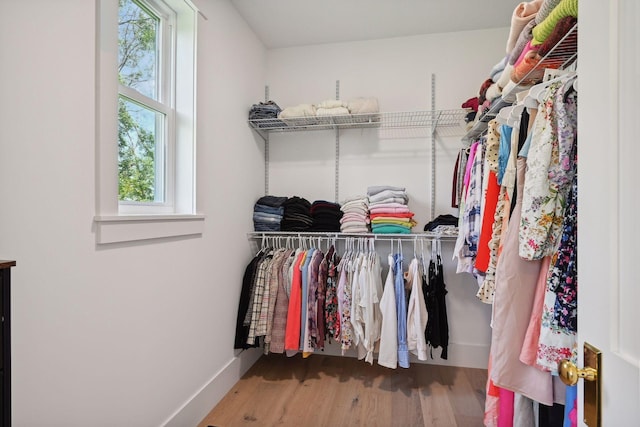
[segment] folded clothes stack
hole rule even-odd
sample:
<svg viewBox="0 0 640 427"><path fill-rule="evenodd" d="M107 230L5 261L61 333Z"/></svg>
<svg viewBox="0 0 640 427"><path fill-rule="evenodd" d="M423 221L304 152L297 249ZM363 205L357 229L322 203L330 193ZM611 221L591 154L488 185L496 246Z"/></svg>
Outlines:
<svg viewBox="0 0 640 427"><path fill-rule="evenodd" d="M360 97L349 100L346 105L349 112L352 115L355 122L376 122L380 121L379 113L380 111L377 97L373 97L363 98L365 97Z"/></svg>
<svg viewBox="0 0 640 427"><path fill-rule="evenodd" d="M313 223L312 222L311 231L318 232L339 232L341 228L340 219L342 218L343 214L338 203L334 203L322 200L316 200L311 205L310 211Z"/></svg>
<svg viewBox="0 0 640 427"><path fill-rule="evenodd" d="M281 222L283 217L284 211L283 203L287 201L287 197L269 196L263 196L255 203L253 216L254 228L255 231L281 231Z"/></svg>
<svg viewBox="0 0 640 427"><path fill-rule="evenodd" d="M443 214L445 215L440 215L428 223L424 227L424 232L429 231L449 235L458 235L458 226L459 218L455 216L448 214Z"/></svg>
<svg viewBox="0 0 640 427"><path fill-rule="evenodd" d="M283 203L284 211L284 215L281 224L281 231L310 231L313 221L310 210L311 206L310 202L303 198L297 196L293 196Z"/></svg>
<svg viewBox="0 0 640 427"><path fill-rule="evenodd" d="M340 231L344 233L365 233L369 232L369 216L368 201L366 196L359 196L347 200L342 204L341 209L343 215L340 221Z"/></svg>
<svg viewBox="0 0 640 427"><path fill-rule="evenodd" d="M280 119L288 125L311 125L316 123L315 119L316 115L316 107L311 104L301 104L294 106L285 108L278 114L278 118Z"/></svg>
<svg viewBox="0 0 640 427"><path fill-rule="evenodd" d="M373 186L367 188L367 194L369 202L369 213L371 224L372 232L382 234L410 234L412 227L417 224L413 219L414 213L409 210L408 203L408 197L404 188L400 187L386 186Z"/></svg>
<svg viewBox="0 0 640 427"><path fill-rule="evenodd" d="M271 101L261 102L257 104L253 104L249 112L249 120L259 120L268 119L263 122L259 122L256 124L260 127L276 127L282 125L282 123L278 121L274 121L270 119L276 119L281 111L281 109L275 102Z"/></svg>
<svg viewBox="0 0 640 427"><path fill-rule="evenodd" d="M346 104L339 100L326 100L316 105L316 114L318 117L323 116L327 116L348 115L350 111L346 108Z"/></svg>

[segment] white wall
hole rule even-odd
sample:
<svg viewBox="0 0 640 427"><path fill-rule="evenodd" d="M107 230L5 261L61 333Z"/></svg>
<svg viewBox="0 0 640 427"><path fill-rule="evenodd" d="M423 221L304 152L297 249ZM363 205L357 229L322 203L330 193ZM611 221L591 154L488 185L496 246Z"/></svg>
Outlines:
<svg viewBox="0 0 640 427"><path fill-rule="evenodd" d="M204 234L200 237L96 247L92 221L95 202L95 2L83 0L1 0L0 5L0 195L2 214L0 224L0 258L18 260L13 272L13 389L13 417L15 426L156 426L164 423L202 388L214 399L181 414L181 425L195 425L222 394L232 385L247 366L239 362L232 348L237 303L243 270L250 256L244 232L250 229L252 204L262 191L262 148L245 124L248 108L263 92L265 49L227 1L197 1L208 20L199 19L200 33L198 79L198 209L207 215ZM224 381L214 381L219 372Z"/></svg>
<svg viewBox="0 0 640 427"><path fill-rule="evenodd" d="M500 29L440 34L360 42L321 45L269 50L267 56L267 81L271 98L283 108L303 103L317 103L326 99L335 99L335 81L340 80L340 97L345 101L357 96L376 96L382 111L393 112L431 109L431 73L436 75L436 109L456 109L469 98L475 96L493 65L502 59L508 28ZM430 219L431 155L429 130L366 130L344 130L340 135L339 202L349 196L365 194L367 186L384 184L405 186L410 198L409 205L416 214L417 226L414 231L421 230ZM306 133L276 134L270 138L270 193L278 195L299 195L311 201L319 199L334 200L335 135L331 130ZM448 302L450 333L452 345L449 364L467 366L486 367L490 338L489 320L490 307L481 303L475 296L477 285L469 274L457 275L451 259L453 243L443 243L443 251L446 264L445 277L449 291ZM437 140L436 171L436 215L447 213L458 214L450 207L452 175L456 156L461 146L460 135L445 130ZM383 251L388 252L390 246L382 244ZM404 249L414 252L412 246Z"/></svg>

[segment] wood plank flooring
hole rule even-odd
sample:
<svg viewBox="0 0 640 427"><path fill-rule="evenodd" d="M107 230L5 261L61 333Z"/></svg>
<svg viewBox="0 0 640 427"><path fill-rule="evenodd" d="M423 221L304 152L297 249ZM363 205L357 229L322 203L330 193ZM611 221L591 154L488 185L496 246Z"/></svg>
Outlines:
<svg viewBox="0 0 640 427"><path fill-rule="evenodd" d="M329 356L315 354L305 360L300 355L290 358L280 355L263 356L242 378L197 427L272 426L318 427L395 426L410 427L419 426L455 427L482 426L487 370L419 364L412 364L410 368L393 370L365 363L354 358Z"/></svg>

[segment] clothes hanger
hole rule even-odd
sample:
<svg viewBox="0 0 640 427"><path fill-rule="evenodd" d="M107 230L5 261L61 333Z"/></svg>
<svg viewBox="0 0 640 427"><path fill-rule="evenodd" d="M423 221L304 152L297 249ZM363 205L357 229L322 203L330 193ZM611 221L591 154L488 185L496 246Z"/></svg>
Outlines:
<svg viewBox="0 0 640 427"><path fill-rule="evenodd" d="M436 262L437 254L437 240L435 239L433 240L432 241L431 256L431 260L432 262Z"/></svg>
<svg viewBox="0 0 640 427"><path fill-rule="evenodd" d="M500 124L506 125L508 121L509 116L513 107L514 106L509 106L503 108L499 111L497 116L495 118L496 121Z"/></svg>
<svg viewBox="0 0 640 427"><path fill-rule="evenodd" d="M425 273L428 271L427 268L425 261L424 252L425 251L424 246L424 239L422 239L420 240L421 246L421 253L420 260L422 265L423 273Z"/></svg>
<svg viewBox="0 0 640 427"><path fill-rule="evenodd" d="M574 71L569 71L559 76L537 84L531 87L528 94L525 98L525 105L530 108L534 108L538 106L539 103L543 102L544 94L547 88L554 83L561 81L565 81L577 77L577 73Z"/></svg>

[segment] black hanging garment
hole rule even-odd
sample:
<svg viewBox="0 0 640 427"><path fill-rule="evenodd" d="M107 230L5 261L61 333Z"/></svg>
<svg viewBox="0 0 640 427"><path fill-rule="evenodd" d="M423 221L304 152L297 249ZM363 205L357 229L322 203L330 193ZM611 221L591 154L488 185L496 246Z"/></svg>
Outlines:
<svg viewBox="0 0 640 427"><path fill-rule="evenodd" d="M439 347L442 347L441 358L446 360L448 357L448 342L449 338L448 329L448 323L446 307L446 296L447 292L443 274L443 267L440 255L438 255L435 261L432 259L429 265L428 272L428 286L426 287L425 298L427 307L428 317L427 325L425 333L425 338L431 349Z"/></svg>
<svg viewBox="0 0 640 427"><path fill-rule="evenodd" d="M244 324L244 320L250 304L253 285L255 279L256 269L262 260L266 252L262 250L250 261L245 270L238 308L234 345L234 349L246 349L259 346L258 341L253 345L247 344L247 341L249 333L249 326Z"/></svg>

